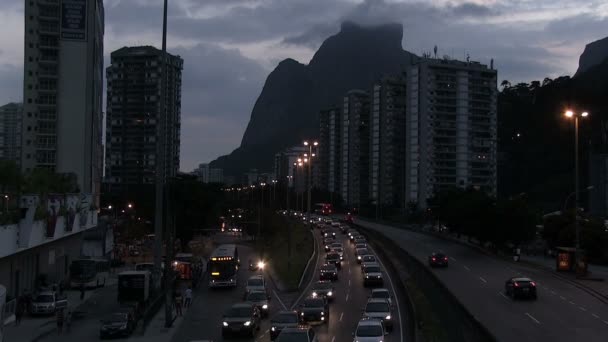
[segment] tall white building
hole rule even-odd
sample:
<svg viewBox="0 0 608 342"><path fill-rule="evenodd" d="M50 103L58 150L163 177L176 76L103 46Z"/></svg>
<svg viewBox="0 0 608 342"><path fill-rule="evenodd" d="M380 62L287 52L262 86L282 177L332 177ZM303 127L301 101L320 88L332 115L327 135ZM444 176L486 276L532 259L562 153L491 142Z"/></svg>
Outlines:
<svg viewBox="0 0 608 342"><path fill-rule="evenodd" d="M422 208L427 207L427 201L435 192L452 187L474 187L485 191L491 195L496 195L497 185L496 151L497 99L497 71L477 62L465 62L452 60L424 58L409 68L407 73L406 158L406 202L416 202Z"/></svg>
<svg viewBox="0 0 608 342"><path fill-rule="evenodd" d="M102 172L102 101L104 10L103 0L25 0L24 89L23 102L21 168L26 172L36 168L46 168L58 173L75 173L81 191L98 194Z"/></svg>

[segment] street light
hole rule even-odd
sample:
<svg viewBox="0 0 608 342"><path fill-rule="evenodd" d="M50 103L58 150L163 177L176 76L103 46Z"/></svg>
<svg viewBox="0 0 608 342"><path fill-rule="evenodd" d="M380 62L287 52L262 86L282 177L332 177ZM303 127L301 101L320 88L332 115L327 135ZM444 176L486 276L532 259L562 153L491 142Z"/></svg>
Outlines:
<svg viewBox="0 0 608 342"><path fill-rule="evenodd" d="M318 142L313 140L312 144L307 141L304 141L304 146L308 146L309 152L303 156L307 157L303 160L308 163L308 190L308 196L307 214L308 212L307 218L309 222L309 225L311 225L310 221L311 221L311 205L312 171L312 158L314 155L312 150L313 146L318 147Z"/></svg>
<svg viewBox="0 0 608 342"><path fill-rule="evenodd" d="M579 118L589 117L589 113L585 111L581 112L576 112L572 110L566 110L564 114L568 118L574 118L575 130L575 148L574 152L575 164L575 189L574 193L575 199L575 210L574 214L575 230L575 254L577 266L578 266L581 259L580 250L580 228L578 222L579 194L579 165L578 161L579 157L578 152L579 150L578 145L579 137L578 139L579 131Z"/></svg>

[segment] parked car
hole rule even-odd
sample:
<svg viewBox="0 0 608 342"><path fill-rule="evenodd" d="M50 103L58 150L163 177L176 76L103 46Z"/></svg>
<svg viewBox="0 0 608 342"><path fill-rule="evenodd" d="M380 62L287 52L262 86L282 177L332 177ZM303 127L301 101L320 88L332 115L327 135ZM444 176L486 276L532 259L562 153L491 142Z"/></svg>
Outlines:
<svg viewBox="0 0 608 342"><path fill-rule="evenodd" d="M29 309L31 314L35 315L40 314L54 314L57 310L66 308L68 304L67 295L60 295L54 291L43 291L38 294L33 300Z"/></svg>

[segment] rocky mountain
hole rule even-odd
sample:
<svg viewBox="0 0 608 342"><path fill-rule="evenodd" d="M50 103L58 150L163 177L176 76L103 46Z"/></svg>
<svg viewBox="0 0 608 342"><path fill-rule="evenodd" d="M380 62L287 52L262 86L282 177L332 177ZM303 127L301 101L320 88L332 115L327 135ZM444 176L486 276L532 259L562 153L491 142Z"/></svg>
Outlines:
<svg viewBox="0 0 608 342"><path fill-rule="evenodd" d="M608 57L608 37L587 44L583 53L579 59L579 66L575 75L577 76L593 67L593 66L598 65L605 61Z"/></svg>
<svg viewBox="0 0 608 342"><path fill-rule="evenodd" d="M299 144L305 139L318 136L319 124L318 112L323 108L341 101L341 96L347 91L354 88L369 89L375 81L384 76L398 73L419 57L402 49L403 28L401 24L389 24L374 26L362 26L349 22L344 22L339 33L326 39L306 66L292 59L285 59L270 73L252 111L251 117L240 146L229 155L221 157L211 163L212 167L223 168L226 175L239 175L254 167L261 171L271 171L273 166L273 155L285 148Z"/></svg>

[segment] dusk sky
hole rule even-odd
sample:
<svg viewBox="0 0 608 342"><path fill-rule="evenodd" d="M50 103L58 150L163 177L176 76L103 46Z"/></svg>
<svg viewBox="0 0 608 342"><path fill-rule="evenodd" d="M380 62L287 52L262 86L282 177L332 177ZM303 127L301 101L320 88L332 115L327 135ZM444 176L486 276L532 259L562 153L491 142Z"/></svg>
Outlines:
<svg viewBox="0 0 608 342"><path fill-rule="evenodd" d="M419 55L438 46L439 54L461 59L468 53L472 59L488 64L493 57L500 81L506 79L513 83L574 74L585 45L608 35L608 1L545 0L282 0L170 0L168 32L168 51L184 58L182 107L181 170L189 171L202 162L207 162L230 152L239 145L256 99L260 93L266 77L279 61L288 56L306 64L325 38L338 32L341 22L348 19L367 25L389 22L402 22L404 29L403 48ZM109 64L109 53L123 46L152 45L160 48L162 28L162 0L105 0L106 20L105 49L105 67ZM0 37L0 104L22 100L24 0L0 0L0 21L3 27Z"/></svg>

